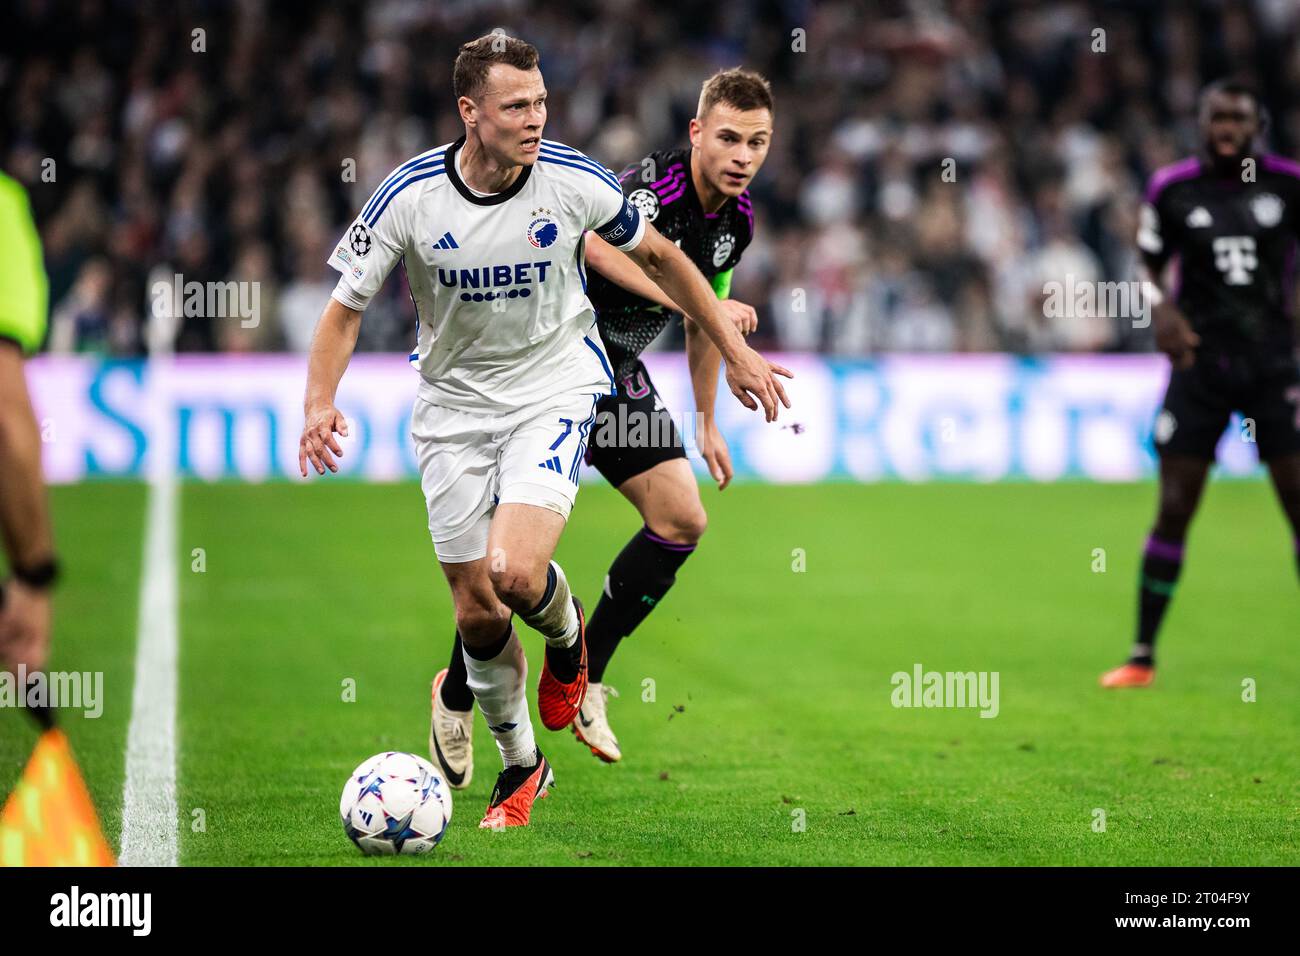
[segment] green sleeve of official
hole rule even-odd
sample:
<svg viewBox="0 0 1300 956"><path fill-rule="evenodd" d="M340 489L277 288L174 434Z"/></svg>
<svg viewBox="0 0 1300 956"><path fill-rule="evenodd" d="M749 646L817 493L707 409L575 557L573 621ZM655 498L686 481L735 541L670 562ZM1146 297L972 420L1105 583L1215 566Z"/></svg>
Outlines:
<svg viewBox="0 0 1300 956"><path fill-rule="evenodd" d="M734 269L729 269L716 275L711 279L711 283L716 295L719 300L723 300L728 298L730 294L731 282Z"/></svg>
<svg viewBox="0 0 1300 956"><path fill-rule="evenodd" d="M33 220L27 195L20 183L0 172L0 234L5 237L7 253L5 262L0 265L0 337L12 339L28 354L35 352L43 342L47 326L48 289L39 236Z"/></svg>

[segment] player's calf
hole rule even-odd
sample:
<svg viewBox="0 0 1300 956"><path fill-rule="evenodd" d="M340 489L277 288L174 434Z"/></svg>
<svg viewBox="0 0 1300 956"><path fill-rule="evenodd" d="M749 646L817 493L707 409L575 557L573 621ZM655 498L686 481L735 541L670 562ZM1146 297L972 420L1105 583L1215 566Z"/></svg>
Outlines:
<svg viewBox="0 0 1300 956"><path fill-rule="evenodd" d="M528 625L541 633L550 649L569 649L577 642L580 626L567 581L559 565L550 559L565 522L564 516L541 507L513 503L501 505L494 521L489 542L489 579L497 598L521 617Z"/></svg>
<svg viewBox="0 0 1300 956"><path fill-rule="evenodd" d="M619 490L637 509L646 523L625 546L609 568L600 602L592 613L587 636L591 655L590 680L594 683L602 682L606 666L622 639L634 631L666 595L675 582L677 572L694 551L709 524L694 474L685 458L673 458L632 476L619 485Z"/></svg>
<svg viewBox="0 0 1300 956"><path fill-rule="evenodd" d="M463 643L464 679L486 720L506 766L532 764L535 742L525 696L527 665L523 650L511 624L510 610L499 602L493 591L484 558L465 563L443 562L442 566L452 591L459 635ZM450 702L460 696L460 689L442 687L437 698Z"/></svg>
<svg viewBox="0 0 1300 956"><path fill-rule="evenodd" d="M511 616L508 608L498 604L497 608L469 607L456 606L455 619L457 632L464 636L463 640L469 647L480 647L489 645L500 638L503 629Z"/></svg>
<svg viewBox="0 0 1300 956"><path fill-rule="evenodd" d="M632 538L615 559L607 574L604 591L592 616L589 635L591 651L591 680L603 679L605 668L621 640L634 631L667 594L675 582L677 572L695 550L696 544L671 540L644 526Z"/></svg>
<svg viewBox="0 0 1300 956"><path fill-rule="evenodd" d="M547 646L544 665L538 688L540 716L547 729L560 730L572 722L585 693L587 660L581 607L572 594L561 566L549 559L564 525L564 516L546 508L520 503L501 506L494 521L489 543L489 576L496 596L543 636Z"/></svg>
<svg viewBox="0 0 1300 956"><path fill-rule="evenodd" d="M512 627L507 626L505 633L491 645L475 647L465 644L465 660L468 684L496 742L505 767L533 764L536 746L525 696L527 664L523 649Z"/></svg>
<svg viewBox="0 0 1300 956"><path fill-rule="evenodd" d="M511 616L511 610L498 599L488 577L483 560L458 564L443 563L443 567L451 588L457 632L469 647L488 646L498 641Z"/></svg>
<svg viewBox="0 0 1300 956"><path fill-rule="evenodd" d="M1147 539L1142 559L1139 590L1137 635L1129 658L1124 665L1101 676L1103 687L1148 686L1154 678L1156 638L1180 576L1183 564L1185 535L1199 502L1212 458L1166 451L1161 457L1160 466L1159 507L1155 523Z"/></svg>
<svg viewBox="0 0 1300 956"><path fill-rule="evenodd" d="M1141 568L1138 633L1130 663L1149 667L1154 666L1154 645L1157 632L1180 577L1184 556L1184 546L1181 540L1169 540L1153 532L1147 539Z"/></svg>

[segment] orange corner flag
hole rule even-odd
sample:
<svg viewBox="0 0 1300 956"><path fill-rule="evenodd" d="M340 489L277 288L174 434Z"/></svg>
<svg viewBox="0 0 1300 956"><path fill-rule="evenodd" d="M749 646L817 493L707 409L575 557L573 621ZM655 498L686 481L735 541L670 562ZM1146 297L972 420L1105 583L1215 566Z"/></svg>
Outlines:
<svg viewBox="0 0 1300 956"><path fill-rule="evenodd" d="M0 866L114 866L116 861L104 837L93 805L65 735L61 730L51 729L41 735L19 782L0 814Z"/></svg>

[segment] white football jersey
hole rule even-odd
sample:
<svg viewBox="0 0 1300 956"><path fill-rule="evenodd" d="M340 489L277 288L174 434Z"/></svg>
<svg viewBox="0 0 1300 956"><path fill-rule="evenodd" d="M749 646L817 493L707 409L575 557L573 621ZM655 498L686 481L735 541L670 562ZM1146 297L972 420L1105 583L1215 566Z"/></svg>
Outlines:
<svg viewBox="0 0 1300 956"><path fill-rule="evenodd" d="M524 167L510 188L495 194L475 194L456 172L455 156L465 137L422 154L395 169L376 190L327 260L362 301L374 296L395 264L404 262L417 316L416 349L408 356L421 375L420 394L431 403L456 409L505 414L569 391L608 395L614 390L613 376L586 291L583 236L590 229L619 249L630 250L641 241L646 227L636 207L627 202L613 173L568 145L542 140L535 165Z"/></svg>

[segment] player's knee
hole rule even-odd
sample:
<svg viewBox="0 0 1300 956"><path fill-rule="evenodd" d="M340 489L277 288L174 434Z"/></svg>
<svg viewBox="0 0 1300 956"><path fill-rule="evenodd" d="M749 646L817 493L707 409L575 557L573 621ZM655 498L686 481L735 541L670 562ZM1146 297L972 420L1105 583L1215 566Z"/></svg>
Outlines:
<svg viewBox="0 0 1300 956"><path fill-rule="evenodd" d="M684 544L697 544L707 530L708 520L706 511L701 506L676 512L667 516L662 529L657 525L651 529L654 533L675 543Z"/></svg>
<svg viewBox="0 0 1300 956"><path fill-rule="evenodd" d="M1161 496L1160 506L1157 524L1167 532L1180 537L1192 518L1195 508L1195 496L1178 487L1165 488Z"/></svg>
<svg viewBox="0 0 1300 956"><path fill-rule="evenodd" d="M485 595L483 599L470 598L457 600L455 610L456 626L463 638L472 645L482 643L496 637L504 628L508 615L497 600L488 600Z"/></svg>
<svg viewBox="0 0 1300 956"><path fill-rule="evenodd" d="M492 570L489 577L496 596L503 604L517 611L533 607L541 597L545 589L545 575L532 574L526 569L513 567Z"/></svg>

